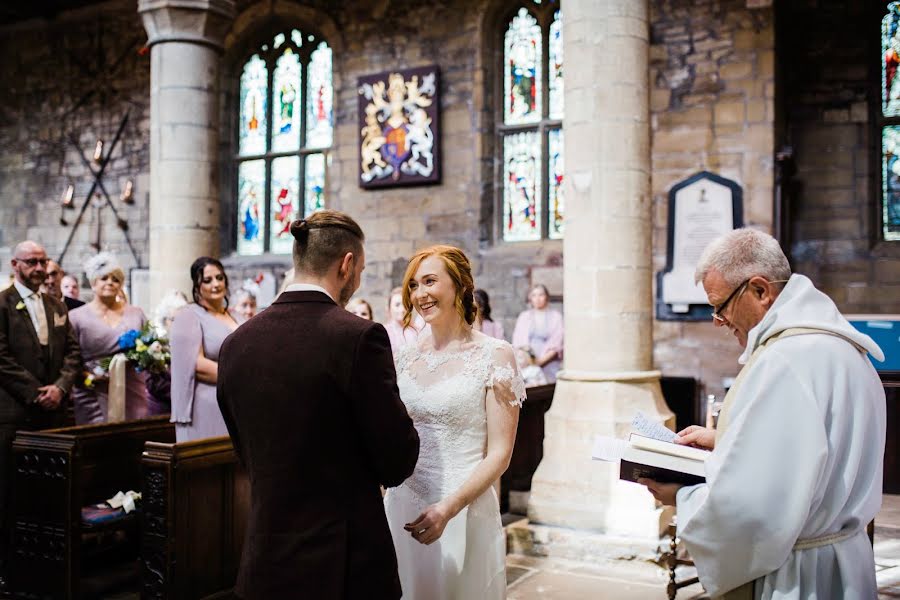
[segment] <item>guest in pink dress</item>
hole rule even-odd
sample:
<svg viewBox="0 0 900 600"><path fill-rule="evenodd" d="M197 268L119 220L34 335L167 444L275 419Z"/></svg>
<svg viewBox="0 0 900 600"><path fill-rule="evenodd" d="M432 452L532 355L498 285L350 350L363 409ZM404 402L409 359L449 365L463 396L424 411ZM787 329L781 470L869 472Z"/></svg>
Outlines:
<svg viewBox="0 0 900 600"><path fill-rule="evenodd" d="M408 326L404 327L403 320L406 310L403 305L402 296L402 288L396 287L390 293L388 305L388 321L383 324L388 333L392 351L396 357L398 350L407 345L415 343L419 335L422 328L414 321Z"/></svg>
<svg viewBox="0 0 900 600"><path fill-rule="evenodd" d="M512 343L513 347L529 347L536 357L536 364L541 367L549 383L555 382L557 374L562 365L564 333L563 317L560 312L548 308L549 302L549 295L547 289L544 285L538 284L532 287L529 293L529 301L532 308L521 313L517 320L513 335Z"/></svg>
<svg viewBox="0 0 900 600"><path fill-rule="evenodd" d="M200 257L191 265L190 274L193 284L192 294L194 302L178 312L172 324L170 335L171 361L171 421L176 424L176 441L180 442L229 435L217 402L216 386L217 382L219 350L226 337L235 330L243 319L234 312L228 310L228 280L223 265L212 257Z"/></svg>
<svg viewBox="0 0 900 600"><path fill-rule="evenodd" d="M81 347L86 372L93 374L103 359L122 352L117 342L121 335L132 329L140 330L147 319L140 308L127 304L122 288L125 276L123 270L116 259L111 254L104 252L89 259L85 265L85 273L91 284L94 296L90 302L69 312L69 317ZM72 393L76 423L80 425L102 423L110 420L109 391L110 381L104 376L97 376L88 388L83 377ZM143 419L148 413L148 395L145 383L145 373L136 371L133 364L129 362L125 367L125 391L124 420ZM113 406L113 419L116 411Z"/></svg>
<svg viewBox="0 0 900 600"><path fill-rule="evenodd" d="M502 323L493 320L491 314L491 308L489 296L483 289L476 289L474 292L474 298L478 311L473 328L497 339L505 339L503 327Z"/></svg>

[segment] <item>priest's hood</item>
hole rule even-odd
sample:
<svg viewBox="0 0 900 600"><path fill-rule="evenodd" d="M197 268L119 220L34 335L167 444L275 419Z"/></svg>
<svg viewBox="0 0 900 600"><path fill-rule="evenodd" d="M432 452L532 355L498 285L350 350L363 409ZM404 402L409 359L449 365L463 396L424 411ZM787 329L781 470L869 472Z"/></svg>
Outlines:
<svg viewBox="0 0 900 600"><path fill-rule="evenodd" d="M755 348L771 337L789 328L807 328L818 329L838 334L851 340L867 351L880 362L884 362L884 354L878 345L868 336L855 329L840 313L833 301L825 294L816 289L811 280L802 275L793 274L772 306L760 322L749 332L746 349L739 359L740 364L745 364Z"/></svg>

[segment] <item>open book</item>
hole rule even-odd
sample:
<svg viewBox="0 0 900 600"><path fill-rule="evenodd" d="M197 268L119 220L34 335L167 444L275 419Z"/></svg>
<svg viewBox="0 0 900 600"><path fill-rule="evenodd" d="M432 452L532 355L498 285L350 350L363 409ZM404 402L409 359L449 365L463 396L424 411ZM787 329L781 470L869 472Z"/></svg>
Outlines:
<svg viewBox="0 0 900 600"><path fill-rule="evenodd" d="M632 424L634 431L627 441L603 436L596 437L592 453L593 459L620 463L620 479L636 482L638 478L648 478L661 482L691 485L705 482L705 461L711 452L705 450L674 444L675 434L658 424L650 422L640 412Z"/></svg>

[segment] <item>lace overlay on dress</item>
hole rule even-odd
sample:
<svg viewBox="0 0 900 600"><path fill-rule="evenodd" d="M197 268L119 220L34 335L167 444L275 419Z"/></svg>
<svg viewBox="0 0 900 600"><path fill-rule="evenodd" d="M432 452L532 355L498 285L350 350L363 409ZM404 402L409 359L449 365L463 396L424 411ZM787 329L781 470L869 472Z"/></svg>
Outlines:
<svg viewBox="0 0 900 600"><path fill-rule="evenodd" d="M397 352L396 363L400 395L420 435L420 458L413 475L403 484L427 503L436 502L461 486L484 456L487 440L486 402L488 389L493 390L495 401L520 407L525 397L525 385L518 371L511 346L506 342L473 331L473 339L463 344L458 350L436 352L409 345Z"/></svg>

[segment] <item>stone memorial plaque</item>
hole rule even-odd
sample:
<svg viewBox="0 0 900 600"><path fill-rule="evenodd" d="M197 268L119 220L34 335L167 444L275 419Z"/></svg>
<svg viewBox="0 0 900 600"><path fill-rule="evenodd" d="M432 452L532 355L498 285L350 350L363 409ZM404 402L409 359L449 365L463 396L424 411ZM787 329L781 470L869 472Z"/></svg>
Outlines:
<svg viewBox="0 0 900 600"><path fill-rule="evenodd" d="M742 194L740 186L735 182L708 172L701 172L677 184L670 190L669 201L667 263L665 271L657 275L657 318L662 319L696 320L709 318L710 310L705 292L701 285L694 283L694 273L702 253L710 242L731 230L742 226Z"/></svg>

